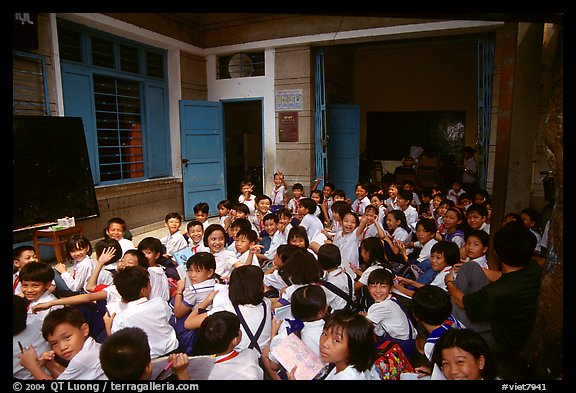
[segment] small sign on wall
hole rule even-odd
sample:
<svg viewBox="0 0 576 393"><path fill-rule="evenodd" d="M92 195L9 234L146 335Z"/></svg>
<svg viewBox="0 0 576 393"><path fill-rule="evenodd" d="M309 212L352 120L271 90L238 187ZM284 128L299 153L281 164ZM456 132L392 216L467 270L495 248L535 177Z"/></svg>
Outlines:
<svg viewBox="0 0 576 393"><path fill-rule="evenodd" d="M290 110L303 110L303 89L291 89L289 90L280 90L276 92L275 99L275 108L277 111Z"/></svg>
<svg viewBox="0 0 576 393"><path fill-rule="evenodd" d="M280 112L278 116L279 116L279 142L298 142L298 112L294 111L288 112Z"/></svg>

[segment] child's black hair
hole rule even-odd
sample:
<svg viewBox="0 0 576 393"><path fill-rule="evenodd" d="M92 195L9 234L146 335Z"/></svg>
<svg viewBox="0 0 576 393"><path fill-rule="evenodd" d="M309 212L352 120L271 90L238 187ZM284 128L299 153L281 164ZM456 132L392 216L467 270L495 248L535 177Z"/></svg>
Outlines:
<svg viewBox="0 0 576 393"><path fill-rule="evenodd" d="M28 263L21 268L19 272L19 278L20 282L29 281L34 281L44 283L51 283L54 279L55 274L52 266L47 263L41 262L32 262Z"/></svg>
<svg viewBox="0 0 576 393"><path fill-rule="evenodd" d="M318 262L324 270L331 270L336 268L340 266L342 261L341 255L340 248L334 244L324 244L319 247L318 252Z"/></svg>

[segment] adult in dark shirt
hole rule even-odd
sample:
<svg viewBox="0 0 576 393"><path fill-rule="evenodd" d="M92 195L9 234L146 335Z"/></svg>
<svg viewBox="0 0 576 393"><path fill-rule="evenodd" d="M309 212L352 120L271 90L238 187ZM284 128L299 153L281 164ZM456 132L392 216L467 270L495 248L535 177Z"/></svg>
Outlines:
<svg viewBox="0 0 576 393"><path fill-rule="evenodd" d="M465 310L471 322L488 321L491 327L490 336L486 338L497 361L500 375L504 379L520 379L524 377L521 370L522 361L521 352L526 345L536 316L537 304L540 287L542 269L532 258L533 251L535 246L535 239L528 229L516 223L512 223L501 228L494 236L493 243L494 249L501 265L501 273L497 279L475 292L466 295L454 285L454 279L452 274L446 275L445 280L448 290L454 303ZM493 278L495 271L486 271L488 278Z"/></svg>

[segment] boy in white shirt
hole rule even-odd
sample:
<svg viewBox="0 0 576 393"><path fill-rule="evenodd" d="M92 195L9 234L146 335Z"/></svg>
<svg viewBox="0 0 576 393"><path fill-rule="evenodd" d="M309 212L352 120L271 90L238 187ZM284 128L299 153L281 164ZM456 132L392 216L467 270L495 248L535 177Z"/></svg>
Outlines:
<svg viewBox="0 0 576 393"><path fill-rule="evenodd" d="M412 199L412 191L402 189L398 191L397 205L404 213L406 217L406 221L408 226L413 233L416 229L416 225L418 221L419 217L418 212L415 207L411 205Z"/></svg>
<svg viewBox="0 0 576 393"><path fill-rule="evenodd" d="M169 232L167 235L160 239L161 243L165 246L166 252L167 255L172 256L175 252L179 251L188 246L188 243L184 236L181 232L180 229L182 222L182 217L179 213L175 212L170 212L165 217L165 224Z"/></svg>
<svg viewBox="0 0 576 393"><path fill-rule="evenodd" d="M187 224L187 228L188 244L191 250L193 255L199 252L209 252L209 248L205 246L203 242L204 232L204 227L201 222L196 220L192 220Z"/></svg>
<svg viewBox="0 0 576 393"><path fill-rule="evenodd" d="M117 313L104 317L107 334L109 335L126 327L141 327L149 337L150 353L151 358L163 356L177 349L179 345L174 329L169 322L172 315L172 310L166 301L158 297L149 299L151 290L148 270L140 266L129 266L119 271L114 277L114 284L122 297L122 302L127 305Z"/></svg>
<svg viewBox="0 0 576 393"><path fill-rule="evenodd" d="M107 226L105 232L106 236L110 238L118 241L122 249L122 254L127 250L136 248L133 242L125 237L126 227L127 227L126 223L122 218L118 217L114 217L107 221Z"/></svg>
<svg viewBox="0 0 576 393"><path fill-rule="evenodd" d="M34 306L41 303L46 303L57 299L50 290L54 277L54 270L49 264L41 262L27 263L20 271L19 275L23 297L29 302L28 313L32 315ZM37 312L36 316L42 320L46 317L51 310L62 306L55 306L48 309Z"/></svg>
<svg viewBox="0 0 576 393"><path fill-rule="evenodd" d="M352 204L352 211L356 213L359 217L363 215L365 209L370 203L369 197L367 197L369 189L369 184L358 183L355 190L356 200Z"/></svg>
<svg viewBox="0 0 576 393"><path fill-rule="evenodd" d="M65 307L50 312L43 321L42 333L52 350L39 357L45 359L49 357L53 360L44 360L44 365L50 374L46 373L41 367L35 349L31 346L23 349L21 357L21 364L28 369L35 379L40 380L49 379L72 380L108 380L101 367L99 357L100 344L89 336L89 328L80 312L70 307ZM57 364L54 355L56 355L69 363L62 369L62 364Z"/></svg>
<svg viewBox="0 0 576 393"><path fill-rule="evenodd" d="M194 216L196 221L198 221L202 224L204 229L206 229L209 224L210 224L208 220L209 216L209 204L205 202L198 202L193 208Z"/></svg>
<svg viewBox="0 0 576 393"><path fill-rule="evenodd" d="M253 190L253 183L248 180L241 182L241 194L238 198L238 203L242 203L248 206L249 210L248 216L253 215L255 211L255 201L256 195L252 194Z"/></svg>
<svg viewBox="0 0 576 393"><path fill-rule="evenodd" d="M287 243L286 236L281 232L278 229L279 218L278 218L277 214L271 213L264 216L264 228L271 240L270 244L267 250L263 253L257 253L256 256L263 267L267 262L268 262L273 260L276 254L276 252L279 246Z"/></svg>
<svg viewBox="0 0 576 393"><path fill-rule="evenodd" d="M316 234L324 229L322 221L316 216L314 214L317 204L313 199L309 198L301 198L299 206L299 213L302 218L299 226L305 227L309 241L314 238Z"/></svg>
<svg viewBox="0 0 576 393"><path fill-rule="evenodd" d="M271 201L271 205L270 209L272 213L276 213L282 210L286 204L286 190L287 186L284 179L284 173L280 172L275 173L273 178L274 186L270 195Z"/></svg>
<svg viewBox="0 0 576 393"><path fill-rule="evenodd" d="M300 221L302 218L299 212L299 206L301 198L303 197L304 191L303 185L300 183L295 183L292 187L293 198L291 198L288 202L287 208L292 212L293 217Z"/></svg>
<svg viewBox="0 0 576 393"><path fill-rule="evenodd" d="M258 236L254 230L246 228L240 229L236 235L235 245L236 249L236 257L238 260L238 262L232 266L235 268L243 265L254 265L260 267L260 265L257 257L255 257L255 250L254 246L257 246Z"/></svg>

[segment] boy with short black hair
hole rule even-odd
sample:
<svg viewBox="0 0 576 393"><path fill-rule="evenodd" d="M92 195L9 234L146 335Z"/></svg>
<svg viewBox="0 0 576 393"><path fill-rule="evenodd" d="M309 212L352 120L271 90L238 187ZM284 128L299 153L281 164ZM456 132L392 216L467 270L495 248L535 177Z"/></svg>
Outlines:
<svg viewBox="0 0 576 393"><path fill-rule="evenodd" d="M114 333L109 336L102 342L99 355L101 366L107 377L111 380L147 380L151 379L152 366L147 334L138 327L127 327Z"/></svg>
<svg viewBox="0 0 576 393"><path fill-rule="evenodd" d="M13 294L21 294L21 285L19 275L19 270L24 266L30 262L38 262L39 260L36 254L35 248L31 245L23 245L13 249Z"/></svg>
<svg viewBox="0 0 576 393"><path fill-rule="evenodd" d="M209 216L209 204L205 202L198 202L193 208L194 216L197 221L201 222L204 228L205 229L210 224L208 220Z"/></svg>
<svg viewBox="0 0 576 393"><path fill-rule="evenodd" d="M84 320L80 312L70 307L66 307L49 312L44 321L42 327L42 335L52 349L38 357L35 350L32 346L24 349L20 359L22 366L28 369L35 379L40 380L48 379L77 380L106 380L107 378L100 365L99 356L100 344L90 337L88 324ZM64 366L58 362L58 358L68 363ZM43 365L51 374L46 373L42 368Z"/></svg>
<svg viewBox="0 0 576 393"><path fill-rule="evenodd" d="M50 290L55 274L53 269L49 264L41 262L35 262L33 263L28 263L20 269L19 276L21 284L22 294L29 303L28 313L31 314L35 305L52 301L57 299ZM38 312L37 315L39 318L44 319L51 309L60 307L54 307L49 309Z"/></svg>
<svg viewBox="0 0 576 393"><path fill-rule="evenodd" d="M324 229L324 225L320 219L314 215L317 205L313 199L309 198L301 198L299 205L299 213L301 217L301 221L299 225L305 228L307 233L308 239L310 242L316 234Z"/></svg>
<svg viewBox="0 0 576 393"><path fill-rule="evenodd" d="M300 201L304 194L304 186L300 183L295 183L292 187L292 192L293 196L288 202L287 207L292 213L293 217L300 221L302 218L299 212Z"/></svg>
<svg viewBox="0 0 576 393"><path fill-rule="evenodd" d="M130 249L134 249L135 247L134 243L129 239L125 237L127 232L127 225L124 219L118 217L114 217L109 219L105 230L105 236L118 241L120 245L122 250L122 255L126 251Z"/></svg>

